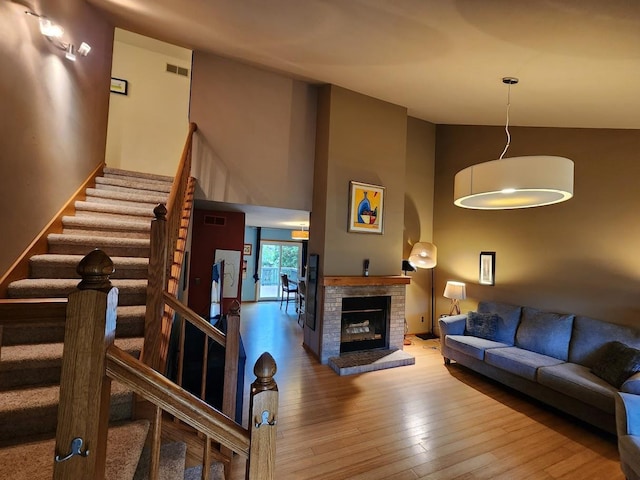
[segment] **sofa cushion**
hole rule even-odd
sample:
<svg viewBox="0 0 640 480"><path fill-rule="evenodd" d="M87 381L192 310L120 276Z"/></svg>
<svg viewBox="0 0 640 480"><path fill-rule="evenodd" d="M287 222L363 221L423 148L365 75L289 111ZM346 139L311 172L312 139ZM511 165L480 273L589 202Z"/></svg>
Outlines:
<svg viewBox="0 0 640 480"><path fill-rule="evenodd" d="M516 332L520 319L522 307L496 302L479 302L477 310L480 313L494 313L499 316L499 320L495 337L496 341L510 345L514 345Z"/></svg>
<svg viewBox="0 0 640 480"><path fill-rule="evenodd" d="M500 321L500 317L494 313L483 313L470 311L467 315L465 329L465 334L489 340L495 340L499 321Z"/></svg>
<svg viewBox="0 0 640 480"><path fill-rule="evenodd" d="M627 393L631 393L633 394L640 395L640 373L636 373L630 377L624 382L620 388L620 391Z"/></svg>
<svg viewBox="0 0 640 480"><path fill-rule="evenodd" d="M515 345L524 349L560 359L566 361L568 358L569 344L571 337L574 315L566 315L543 311L528 307L524 307L521 321L516 334L516 340Z"/></svg>
<svg viewBox="0 0 640 480"><path fill-rule="evenodd" d="M572 338L570 344L569 357L569 361L573 363L577 363L591 368L601 357L603 349L608 342L614 341L618 341L635 348L640 348L640 330L630 327L606 322L582 316L577 316L574 321Z"/></svg>
<svg viewBox="0 0 640 480"><path fill-rule="evenodd" d="M591 370L596 375L615 387L620 388L626 380L634 374L640 371L640 350L634 349L618 341L614 341L606 344L602 351L600 359L593 366Z"/></svg>
<svg viewBox="0 0 640 480"><path fill-rule="evenodd" d="M562 363L559 359L516 347L508 347L504 348L496 348L485 350L485 363L533 381L535 381L538 368L546 366L550 366Z"/></svg>
<svg viewBox="0 0 640 480"><path fill-rule="evenodd" d="M612 414L615 412L615 399L616 389L606 382L595 375L586 367L572 363L564 363L553 366L543 367L538 370L537 379L540 384L545 386Z"/></svg>
<svg viewBox="0 0 640 480"><path fill-rule="evenodd" d="M486 350L492 348L508 347L509 345L473 336L463 335L447 335L445 338L445 343L447 347L477 359L480 360L484 360Z"/></svg>

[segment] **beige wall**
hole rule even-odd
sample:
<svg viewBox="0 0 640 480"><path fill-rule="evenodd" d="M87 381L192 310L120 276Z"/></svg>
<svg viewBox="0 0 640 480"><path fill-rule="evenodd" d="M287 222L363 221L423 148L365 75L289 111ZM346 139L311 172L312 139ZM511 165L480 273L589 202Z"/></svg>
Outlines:
<svg viewBox="0 0 640 480"><path fill-rule="evenodd" d="M70 40L77 46L84 40L93 47L89 57L81 57L74 63L65 59L63 53L48 42L39 32L37 19L24 14L25 6L11 2L0 2L0 9L0 118L0 222L4 231L12 234L3 236L0 252L0 274L4 273L104 158L113 32L113 28L90 6L83 0L61 0L54 2L32 2L35 12L51 17L65 28L65 42Z"/></svg>
<svg viewBox="0 0 640 480"><path fill-rule="evenodd" d="M314 192L314 203L311 215L309 253L320 253L320 276L361 275L364 258L370 259L370 276L401 274L405 195L405 169L407 142L407 112L405 108L332 85L321 87L319 105ZM384 235L352 233L347 232L349 201L349 180L353 180L385 186L383 221ZM319 356L319 340L322 334L322 287L318 288L318 308L315 332L305 326L305 345Z"/></svg>
<svg viewBox="0 0 640 480"><path fill-rule="evenodd" d="M436 292L439 313L448 313L448 301L441 296L447 279L466 281L468 299L462 302L462 311L469 311L481 299L502 301L558 311L582 314L618 323L640 325L640 257L637 251L640 240L640 190L638 186L640 175L640 130L620 130L531 128L511 128L512 142L508 156L541 154L565 156L575 161L574 198L562 204L521 210L484 212L463 209L453 206L453 179L456 172L469 165L496 158L505 144L504 129L499 127L437 126L434 238L440 252L436 269ZM477 281L480 251L496 251L496 286L480 286Z"/></svg>
<svg viewBox="0 0 640 480"><path fill-rule="evenodd" d="M412 245L418 241L433 242L433 217L436 128L434 124L414 118L409 117L407 123L406 185L404 199L403 259L407 259L411 250ZM405 315L410 333L431 332L431 269L418 269L408 274L411 278L411 283L407 286L406 293ZM434 317L434 326L437 321Z"/></svg>
<svg viewBox="0 0 640 480"><path fill-rule="evenodd" d="M306 83L202 52L194 52L191 97L191 119L199 126L194 153L194 175L198 180L197 198L217 201L310 211L312 198L316 105L316 88Z"/></svg>
<svg viewBox="0 0 640 480"><path fill-rule="evenodd" d="M128 96L110 93L110 104L106 156L106 162L109 167L174 176L186 138L188 127L190 84L189 78L165 71L167 63L191 70L191 51L118 29L115 36L112 70L112 77L128 80Z"/></svg>

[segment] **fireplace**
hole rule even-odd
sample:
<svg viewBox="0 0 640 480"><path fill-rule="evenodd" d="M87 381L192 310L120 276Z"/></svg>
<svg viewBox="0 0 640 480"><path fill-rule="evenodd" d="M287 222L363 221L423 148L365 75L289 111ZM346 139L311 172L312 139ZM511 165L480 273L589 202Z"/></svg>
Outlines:
<svg viewBox="0 0 640 480"><path fill-rule="evenodd" d="M376 276L364 277L342 276L325 276L322 280L322 301L320 309L321 323L321 332L319 350L321 363L328 364L329 358L339 356L344 351L342 345L342 322L343 300L354 298L364 298L368 300L377 297L384 297L388 298L386 327L384 331L385 338L380 348L387 348L393 350L403 350L404 326L405 286L411 281L408 277L398 276ZM366 318L353 323L364 323ZM377 341L373 338L364 341ZM371 329L371 320L369 320L369 329ZM356 327L351 331L355 333Z"/></svg>
<svg viewBox="0 0 640 480"><path fill-rule="evenodd" d="M387 337L388 336L391 296L372 296L370 297L346 297L342 299L340 353L388 347Z"/></svg>

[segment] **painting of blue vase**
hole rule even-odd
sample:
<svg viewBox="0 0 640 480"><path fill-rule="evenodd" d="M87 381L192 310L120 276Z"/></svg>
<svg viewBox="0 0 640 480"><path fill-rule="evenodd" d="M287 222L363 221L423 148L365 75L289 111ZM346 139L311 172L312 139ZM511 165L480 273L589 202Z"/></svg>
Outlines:
<svg viewBox="0 0 640 480"><path fill-rule="evenodd" d="M348 231L353 232L382 233L382 213L383 205L384 187L352 181L350 183L350 212L349 227Z"/></svg>

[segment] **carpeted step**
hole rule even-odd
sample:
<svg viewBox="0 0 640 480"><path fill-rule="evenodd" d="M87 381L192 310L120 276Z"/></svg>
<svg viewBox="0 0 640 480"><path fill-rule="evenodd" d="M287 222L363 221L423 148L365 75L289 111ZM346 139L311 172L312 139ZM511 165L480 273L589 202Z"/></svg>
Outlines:
<svg viewBox="0 0 640 480"><path fill-rule="evenodd" d="M49 254L35 255L30 258L30 278L80 278L76 271L77 267L83 256L79 255ZM132 257L111 257L114 264L115 272L109 277L112 279L146 279L148 275L148 258Z"/></svg>
<svg viewBox="0 0 640 480"><path fill-rule="evenodd" d="M160 452L160 462L158 476L158 480L183 480L185 477L185 466L187 446L185 442L174 442L161 445ZM133 478L135 480L148 480L149 476L150 456L150 447L145 447L141 455L138 467Z"/></svg>
<svg viewBox="0 0 640 480"><path fill-rule="evenodd" d="M13 282L8 286L7 293L9 298L58 298L67 297L78 286L78 279L25 279ZM146 304L146 293L147 281L142 279L113 279L112 284L119 289L119 305L142 305Z"/></svg>
<svg viewBox="0 0 640 480"><path fill-rule="evenodd" d="M217 462L211 465L209 480L225 480L224 470L223 463ZM184 480L202 480L202 466L196 466L185 470L184 475Z"/></svg>
<svg viewBox="0 0 640 480"><path fill-rule="evenodd" d="M125 221L113 219L105 219L104 217L84 215L86 216L63 216L62 221L64 234L91 235L97 235L124 238L133 238L148 239L150 234L151 219L143 221Z"/></svg>
<svg viewBox="0 0 640 480"><path fill-rule="evenodd" d="M103 177L110 177L119 178L124 177L129 178L144 179L148 180L172 183L174 179L174 177L157 174L118 169L113 167L105 166L103 170Z"/></svg>
<svg viewBox="0 0 640 480"><path fill-rule="evenodd" d="M25 441L33 436L55 434L59 396L59 385L52 386L40 386L17 390L0 391L0 446L16 445ZM110 421L114 422L130 419L132 412L132 392L116 381L111 383L111 391Z"/></svg>
<svg viewBox="0 0 640 480"><path fill-rule="evenodd" d="M150 193L142 194L138 192L133 193L122 192L93 188L86 188L87 201L107 201L116 204L121 203L125 205L130 204L134 206L138 204L145 204L156 205L159 203L166 203L168 199L168 194L156 194Z"/></svg>
<svg viewBox="0 0 640 480"><path fill-rule="evenodd" d="M49 247L49 253L61 254L86 255L96 248L103 250L109 257L149 257L149 253L150 239L126 239L96 236L84 235L49 234L47 238Z"/></svg>
<svg viewBox="0 0 640 480"><path fill-rule="evenodd" d="M86 201L79 201L74 204L76 211L76 216L90 216L102 218L129 221L151 221L154 217L153 208L136 206L134 207L127 207L116 205Z"/></svg>
<svg viewBox="0 0 640 480"><path fill-rule="evenodd" d="M172 183L168 182L152 180L134 177L126 177L122 176L118 178L114 176L104 176L95 178L96 184L96 188L101 188L117 190L124 189L123 191L130 191L134 190L144 192L160 193L168 195L170 192L172 187Z"/></svg>
<svg viewBox="0 0 640 480"><path fill-rule="evenodd" d="M2 362L0 362L0 390L14 389L20 387L59 383L62 363L63 343L49 343L44 344L6 346L2 348ZM144 340L143 338L126 338L115 340L115 345L136 358L139 358Z"/></svg>
<svg viewBox="0 0 640 480"><path fill-rule="evenodd" d="M42 343L51 343L62 342L64 339L64 326L57 326L45 325L43 326L10 326L4 327L2 342L3 347L17 345L26 345ZM146 307L143 305L135 305L131 306L117 306L116 338L136 337L144 336L144 328Z"/></svg>
<svg viewBox="0 0 640 480"><path fill-rule="evenodd" d="M132 480L149 430L149 422L145 420L139 420L110 427L108 433L105 478L111 480ZM53 459L55 455L55 439L29 443L0 449L0 465L4 466L7 475L6 467L11 466L10 476L4 476L0 472L0 478L5 478L13 480L50 480L53 475Z"/></svg>

